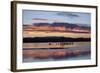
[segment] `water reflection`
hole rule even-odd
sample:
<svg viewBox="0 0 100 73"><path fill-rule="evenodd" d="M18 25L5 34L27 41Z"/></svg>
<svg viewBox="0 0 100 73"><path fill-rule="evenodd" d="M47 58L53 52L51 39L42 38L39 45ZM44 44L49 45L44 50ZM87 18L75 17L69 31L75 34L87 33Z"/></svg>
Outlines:
<svg viewBox="0 0 100 73"><path fill-rule="evenodd" d="M67 60L82 60L91 59L91 48L90 44L91 46L90 42L69 42L70 43L72 44L68 44L68 42L67 43L62 45L61 43L48 43L50 44L46 43L24 43L23 46L23 62L39 62L52 61Z"/></svg>

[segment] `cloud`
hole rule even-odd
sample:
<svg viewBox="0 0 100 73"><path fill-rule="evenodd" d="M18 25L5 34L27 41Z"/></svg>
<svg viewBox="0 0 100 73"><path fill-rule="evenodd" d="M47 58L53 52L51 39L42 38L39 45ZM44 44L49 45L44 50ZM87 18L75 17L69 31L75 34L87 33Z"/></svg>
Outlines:
<svg viewBox="0 0 100 73"><path fill-rule="evenodd" d="M80 16L76 14L71 12L60 12L58 13L57 14L57 15L70 17L71 18L78 17Z"/></svg>

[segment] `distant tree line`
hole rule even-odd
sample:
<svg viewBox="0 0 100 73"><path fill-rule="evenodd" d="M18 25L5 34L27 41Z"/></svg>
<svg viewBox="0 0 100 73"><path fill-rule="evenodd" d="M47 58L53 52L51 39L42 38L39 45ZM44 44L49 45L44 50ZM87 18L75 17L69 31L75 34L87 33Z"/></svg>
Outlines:
<svg viewBox="0 0 100 73"><path fill-rule="evenodd" d="M30 38L32 37L26 37L28 38L23 38L23 42L26 43L40 42L82 42L91 41L91 38L77 38L63 37L36 37Z"/></svg>

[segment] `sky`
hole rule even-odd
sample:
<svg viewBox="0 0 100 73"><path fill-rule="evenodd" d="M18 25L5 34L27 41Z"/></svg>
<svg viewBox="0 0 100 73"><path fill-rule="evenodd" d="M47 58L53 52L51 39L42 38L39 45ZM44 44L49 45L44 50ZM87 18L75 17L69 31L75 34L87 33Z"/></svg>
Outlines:
<svg viewBox="0 0 100 73"><path fill-rule="evenodd" d="M90 13L76 12L68 12L54 11L46 11L32 10L23 10L22 19L23 17L23 22L24 26L26 24L32 25L30 24L39 23L45 23L46 21L46 23L61 22L73 23L81 25L90 26L91 22L91 14Z"/></svg>

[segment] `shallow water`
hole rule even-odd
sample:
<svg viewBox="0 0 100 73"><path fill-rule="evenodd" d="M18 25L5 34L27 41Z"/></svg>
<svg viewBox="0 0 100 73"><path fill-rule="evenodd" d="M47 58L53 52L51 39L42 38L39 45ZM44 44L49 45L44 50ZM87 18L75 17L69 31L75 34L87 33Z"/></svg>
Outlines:
<svg viewBox="0 0 100 73"><path fill-rule="evenodd" d="M90 54L86 54L88 55L82 55L74 57L66 58L52 59L54 58L41 59L28 58L24 58L23 61L23 62L27 62L25 63L30 62L41 62L54 61L62 61L63 59L63 61L76 60L86 60L91 59Z"/></svg>
<svg viewBox="0 0 100 73"><path fill-rule="evenodd" d="M35 51L33 52L38 51L49 51L47 52L59 51L72 52L74 52L78 50L79 51L83 51L81 52L88 51L89 53L77 55L78 56L69 56L68 58L68 56L56 58L52 57L44 58L39 58L29 57L23 56L23 62L27 62L25 63L30 62L41 62L50 61L54 61L67 60L65 61L70 60L84 60L91 59L91 52L90 54L91 50L91 44L90 43L92 42L73 42L73 44L69 45L64 45L64 48L62 49L51 49L49 48L45 49L41 48L43 49L39 48L30 48L32 49L28 48L23 48L23 54L25 52L32 51L30 52ZM48 45L43 44L46 46ZM43 46L43 45L42 44L42 46Z"/></svg>

